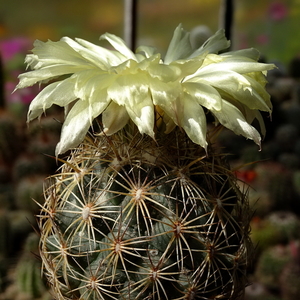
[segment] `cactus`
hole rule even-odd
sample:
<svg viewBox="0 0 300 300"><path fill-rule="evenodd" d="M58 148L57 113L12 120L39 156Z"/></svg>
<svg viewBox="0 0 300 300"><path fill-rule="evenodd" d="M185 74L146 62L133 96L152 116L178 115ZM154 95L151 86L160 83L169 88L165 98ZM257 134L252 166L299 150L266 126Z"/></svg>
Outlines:
<svg viewBox="0 0 300 300"><path fill-rule="evenodd" d="M289 248L291 256L291 260L284 268L280 276L281 295L283 300L299 299L300 295L300 289L299 285L300 281L299 279L300 271L300 240L294 240L289 243Z"/></svg>
<svg viewBox="0 0 300 300"><path fill-rule="evenodd" d="M22 147L22 141L21 141L19 136L18 135L17 125L15 121L13 116L8 112L4 110L1 109L0 112L0 161L9 162L11 162L14 158L19 152Z"/></svg>
<svg viewBox="0 0 300 300"><path fill-rule="evenodd" d="M26 294L29 299L35 299L42 296L46 290L46 286L41 277L41 262L37 257L39 238L36 233L32 233L28 235L25 243L23 252L21 258L20 258L16 267L16 284L20 292Z"/></svg>
<svg viewBox="0 0 300 300"><path fill-rule="evenodd" d="M245 300L283 300L278 295L274 295L267 290L265 286L260 283L256 282L255 282L246 288L245 296Z"/></svg>
<svg viewBox="0 0 300 300"><path fill-rule="evenodd" d="M41 176L29 176L24 178L19 181L16 187L15 196L15 203L17 208L23 210L28 210L32 212L37 212L39 207L37 203L42 203L43 188L44 176L39 175ZM34 198L35 202L31 200Z"/></svg>
<svg viewBox="0 0 300 300"><path fill-rule="evenodd" d="M236 188L233 175L224 167L221 157L215 156L209 161L202 150L176 132L156 146L147 138L142 138L139 134L134 138L124 139L125 132L109 138L98 140L99 145L84 143L62 168L62 173L53 177L54 183L44 192L47 199L40 216L42 255L45 264L50 265L46 273L49 281L55 280L56 288L63 290L65 285L73 291L73 295L85 299L97 299L97 295L103 288L103 293L114 299L119 290L128 295L144 299L150 295L172 299L183 297L192 294L203 297L209 297L223 293L230 297L237 296L243 283L247 257L252 249L247 247L248 239L248 210L245 196ZM180 153L182 149L167 147L174 140L181 145L185 144L190 154ZM110 144L117 153L126 155L124 164L114 159L115 152L107 150ZM61 278L53 278L50 269L58 269ZM123 151L132 147L133 142L135 146L127 156ZM99 149L107 149L102 153L97 153ZM75 261L68 262L72 254ZM178 161L178 154L184 158ZM50 214L55 216L52 221Z"/></svg>
<svg viewBox="0 0 300 300"><path fill-rule="evenodd" d="M300 263L296 264L293 262L289 264L283 269L283 271L280 280L281 289L282 293L282 300L288 300L299 299L300 295L300 285L299 287L300 279L299 281L300 273L300 268L299 264Z"/></svg>
<svg viewBox="0 0 300 300"><path fill-rule="evenodd" d="M280 290L280 276L285 267L291 260L291 255L288 247L281 245L275 245L265 250L261 255L258 261L255 272L255 276L258 282L259 282L266 286L268 289L278 293Z"/></svg>
<svg viewBox="0 0 300 300"><path fill-rule="evenodd" d="M295 201L297 195L294 183L293 175L292 171L286 168L279 162L269 161L271 162L264 162L259 164L255 167L255 171L257 176L253 182L251 182L251 186L256 190L258 194L261 193L263 194L258 196L264 198L262 202L266 206L262 207L263 214L260 216L264 216L272 211L292 211L297 214L300 212L299 208L298 201ZM259 210L260 203L258 202L258 206Z"/></svg>
<svg viewBox="0 0 300 300"><path fill-rule="evenodd" d="M221 126L207 131L206 111L212 113L216 122L260 145L261 136L251 124L254 119L258 120L264 134L264 127L259 110L271 112L269 97L264 88L266 71L275 66L256 62L259 54L253 49L218 54L230 45L221 29L197 49L193 49L189 41L189 35L180 25L176 29L164 59L151 47L140 46L135 54L127 48L121 39L108 33L103 36L116 50L108 50L80 39L72 40L66 37L57 42L36 42L33 51L25 60L34 70L20 75L19 88L54 79L32 102L29 109L28 121L35 119L53 104L67 107L60 140L56 148L57 160L64 162L58 172L48 179L44 190L45 202L38 217L41 235L40 250L44 271L55 299L239 299L243 293L246 283L246 269L252 254L252 246L249 236L249 222L251 215L246 192L238 188L234 174L226 163L226 158L213 144ZM71 153L64 159L57 156L71 149Z"/></svg>
<svg viewBox="0 0 300 300"><path fill-rule="evenodd" d="M9 244L10 245L11 244L10 235L10 231L11 231L9 219L7 215L7 211L3 209L0 209L0 291L2 290L5 284L6 278L6 271L9 265L8 258L10 250Z"/></svg>
<svg viewBox="0 0 300 300"><path fill-rule="evenodd" d="M15 266L10 266L8 277L11 282L9 286L5 291L3 295L3 299L9 300L20 299L27 300L38 299L42 300L51 299L49 294L45 283L41 277L41 262L37 254L38 250L39 238L36 233L30 233L27 237L23 247L22 252Z"/></svg>
<svg viewBox="0 0 300 300"><path fill-rule="evenodd" d="M294 213L285 211L278 211L269 214L262 220L255 218L251 221L251 227L252 229L251 238L254 244L257 245L257 252L262 251L270 247L279 244L287 245L291 241L300 238L300 234L299 232L300 226L300 222L298 217Z"/></svg>

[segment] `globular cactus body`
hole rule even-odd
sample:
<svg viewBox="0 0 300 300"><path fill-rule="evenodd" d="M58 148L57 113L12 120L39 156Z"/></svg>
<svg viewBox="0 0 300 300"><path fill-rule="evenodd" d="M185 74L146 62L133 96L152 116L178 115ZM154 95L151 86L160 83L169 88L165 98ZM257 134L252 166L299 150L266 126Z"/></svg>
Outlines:
<svg viewBox="0 0 300 300"><path fill-rule="evenodd" d="M238 297L244 288L247 258L252 250L248 235L249 215L246 196L237 188L233 174L225 168L221 157L217 155L207 158L203 150L194 145L178 132L158 146L150 139L138 135L129 139L125 137L126 133L122 132L124 136L117 134L109 138L95 138L93 143L84 143L69 159L64 165L60 173L49 179L50 186L45 192L48 197L40 215L41 246L47 279L60 294L59 299L210 299L218 296L227 299Z"/></svg>

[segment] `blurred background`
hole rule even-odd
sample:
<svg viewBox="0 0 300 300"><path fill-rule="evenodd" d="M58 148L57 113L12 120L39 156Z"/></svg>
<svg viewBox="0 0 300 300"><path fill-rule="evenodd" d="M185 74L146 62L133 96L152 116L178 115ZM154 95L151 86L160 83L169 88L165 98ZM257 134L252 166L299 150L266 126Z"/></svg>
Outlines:
<svg viewBox="0 0 300 300"><path fill-rule="evenodd" d="M100 44L97 38L106 31L123 37L124 5L123 0L21 0L0 0L0 56L1 60L0 85L0 300L12 300L51 299L46 286L40 276L41 266L38 256L38 238L36 221L34 215L39 213L39 203L43 202L42 192L44 178L55 172L58 166L53 158L55 146L59 138L62 116L62 111L54 107L40 121L32 122L30 126L26 127L26 115L29 104L39 90L37 86L12 93L18 81L17 75L25 71L24 58L31 51L34 39L58 41L62 36L79 37ZM267 88L271 95L274 108L271 121L270 116L265 116L267 132L261 153L253 143L224 131L220 137L220 143L230 154L231 163L241 181L242 189L244 182L250 185L249 198L254 211L252 222L252 238L257 247L254 264L249 271L252 285L247 288L246 300L279 300L300 299L300 98L300 0L236 0L231 37L233 50L250 47L257 48L261 53L261 60L265 62L275 62L278 68L269 73ZM176 26L181 22L185 29L192 32L193 42L204 40L222 26L222 0L138 0L137 44L156 46L161 53L165 52Z"/></svg>

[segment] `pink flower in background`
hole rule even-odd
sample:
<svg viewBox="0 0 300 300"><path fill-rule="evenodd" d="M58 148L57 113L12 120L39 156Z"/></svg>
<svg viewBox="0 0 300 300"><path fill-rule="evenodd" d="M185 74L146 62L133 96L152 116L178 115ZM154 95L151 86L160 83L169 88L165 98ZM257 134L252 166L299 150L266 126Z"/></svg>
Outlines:
<svg viewBox="0 0 300 300"><path fill-rule="evenodd" d="M0 41L0 51L3 61L6 61L11 59L16 55L20 53L22 53L26 54L28 51L28 49L31 49L32 41L24 37L16 37L9 39Z"/></svg>
<svg viewBox="0 0 300 300"><path fill-rule="evenodd" d="M13 93L14 90L16 85L16 82L11 81L7 81L5 84L5 97L8 103L12 104L13 103L21 103L25 105L27 105L31 103L31 102L38 93L40 89L36 86L29 87L28 89L19 90Z"/></svg>
<svg viewBox="0 0 300 300"><path fill-rule="evenodd" d="M39 88L37 87L29 87L31 88L17 91L14 93L12 93L17 83L17 79L19 74L24 71L24 61L25 57L28 52L32 47L32 41L25 37L15 37L3 40L0 40L0 55L3 62L3 69L5 80L4 89L5 87L5 97L7 104L21 103L24 105L28 105L33 99L37 95Z"/></svg>
<svg viewBox="0 0 300 300"><path fill-rule="evenodd" d="M265 45L269 43L269 39L268 35L264 34L262 34L258 36L257 39L257 43L261 45Z"/></svg>
<svg viewBox="0 0 300 300"><path fill-rule="evenodd" d="M275 21L279 21L284 19L288 14L288 9L286 5L285 4L278 1L276 1L271 4L269 8L269 14L271 19Z"/></svg>

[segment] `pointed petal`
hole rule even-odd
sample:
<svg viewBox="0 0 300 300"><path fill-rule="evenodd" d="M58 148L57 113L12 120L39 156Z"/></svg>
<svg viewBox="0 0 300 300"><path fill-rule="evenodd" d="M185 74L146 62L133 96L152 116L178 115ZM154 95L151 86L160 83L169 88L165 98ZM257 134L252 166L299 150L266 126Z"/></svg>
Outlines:
<svg viewBox="0 0 300 300"><path fill-rule="evenodd" d="M56 156L65 152L72 148L76 147L81 142L82 142L90 126L89 111L89 106L87 101L78 100L72 108L68 114L63 124L60 140L56 147Z"/></svg>
<svg viewBox="0 0 300 300"><path fill-rule="evenodd" d="M108 87L108 95L110 99L119 105L125 107L129 115L132 120L138 127L141 133L145 133L153 137L155 136L153 131L154 125L154 108L152 100L149 94L148 79L147 75L139 74L127 74L119 77Z"/></svg>
<svg viewBox="0 0 300 300"><path fill-rule="evenodd" d="M259 63L251 60L247 61L244 57L230 57L232 58L225 59L215 64L211 64L206 67L213 71L218 71L229 70L242 74L253 72L261 72L273 69L275 65L271 64ZM203 68L203 71L205 71L205 68Z"/></svg>
<svg viewBox="0 0 300 300"><path fill-rule="evenodd" d="M209 85L199 82L186 82L182 84L186 92L187 93L192 97L201 105L207 108L207 109L211 109L213 108L216 110L220 110L222 106L222 99L220 95L217 90Z"/></svg>
<svg viewBox="0 0 300 300"><path fill-rule="evenodd" d="M115 102L120 105L126 105L133 106L137 100L135 100L141 98L143 99L148 92L148 77L143 73L141 74L126 74L118 76L116 78L112 83L107 89L109 98L110 98Z"/></svg>
<svg viewBox="0 0 300 300"><path fill-rule="evenodd" d="M181 23L175 30L165 56L164 63L167 64L171 63L173 61L180 59L187 58L190 54L192 50L192 47L190 41L190 34L183 29Z"/></svg>
<svg viewBox="0 0 300 300"><path fill-rule="evenodd" d="M225 127L231 130L238 135L242 135L247 138L251 139L260 146L261 138L259 132L252 126L247 122L241 111L237 109L238 108L225 100L223 100L222 107L222 111L217 111L212 109L211 111L219 122Z"/></svg>
<svg viewBox="0 0 300 300"><path fill-rule="evenodd" d="M32 65L33 63L35 68L39 68L52 65L57 65L61 64L66 65L81 65L86 63L86 60L69 45L66 41L71 40L70 38L62 38L61 40L56 42L50 41L44 42L37 40L34 44L35 47L32 51L34 55L30 55L25 59Z"/></svg>
<svg viewBox="0 0 300 300"><path fill-rule="evenodd" d="M180 83L176 82L165 82L158 80L151 80L150 85L150 91L153 99L153 103L160 106L163 110L167 109L170 103L178 98L182 92L182 86Z"/></svg>
<svg viewBox="0 0 300 300"><path fill-rule="evenodd" d="M253 61L258 61L260 57L260 53L257 49L253 48L245 48L247 49L243 49L232 51L230 51L220 54L220 56L225 57L242 57L247 58Z"/></svg>
<svg viewBox="0 0 300 300"><path fill-rule="evenodd" d="M170 116L165 113L163 116L163 121L165 124L165 134L169 134L172 130L174 130L177 125L175 123Z"/></svg>
<svg viewBox="0 0 300 300"><path fill-rule="evenodd" d="M192 58L207 53L215 53L217 54L218 52L227 48L230 46L230 41L226 40L225 33L224 29L220 29L212 36L198 49L191 54L188 58Z"/></svg>
<svg viewBox="0 0 300 300"><path fill-rule="evenodd" d="M180 122L179 113L183 108L182 107L183 103L180 99L183 93L182 86L176 82L171 82L165 83L161 81L157 80L158 81L152 80L151 83L150 90L154 105L158 105L173 121L177 126Z"/></svg>
<svg viewBox="0 0 300 300"><path fill-rule="evenodd" d="M96 95L96 91L106 90L109 85L113 82L116 76L115 74L110 74L106 72L100 72L96 70L93 71L91 70L84 71L78 72L72 76L75 80L74 93L79 99L88 100L92 99ZM99 98L98 101L103 101L103 99Z"/></svg>
<svg viewBox="0 0 300 300"><path fill-rule="evenodd" d="M79 44L83 46L77 50L79 53L87 59L94 62L100 66L102 66L106 69L108 69L112 66L115 66L119 64L128 59L125 55L116 51L109 50L100 46L94 44L89 42L82 39L76 39L76 40Z"/></svg>
<svg viewBox="0 0 300 300"><path fill-rule="evenodd" d="M245 112L245 117L248 123L251 124L254 120L255 119L257 120L260 128L259 127L261 136L264 138L266 134L266 129L265 125L264 120L260 112L256 110L252 110L247 107L244 108Z"/></svg>
<svg viewBox="0 0 300 300"><path fill-rule="evenodd" d="M135 54L129 49L123 40L115 35L108 33L106 33L100 36L100 40L107 40L118 52L122 54L129 59L136 60Z"/></svg>
<svg viewBox="0 0 300 300"><path fill-rule="evenodd" d="M204 55L201 59L201 57L197 57L197 59L190 59L178 60L170 63L169 66L172 67L177 67L179 70L180 68L180 79L181 79L191 74L194 74L197 70L201 68L204 59Z"/></svg>
<svg viewBox="0 0 300 300"><path fill-rule="evenodd" d="M131 119L137 126L141 134L146 134L154 138L154 122L155 118L154 113L154 107L151 99L149 95L146 98L137 100L135 104L136 105L129 106L125 106L129 116Z"/></svg>
<svg viewBox="0 0 300 300"><path fill-rule="evenodd" d="M78 100L71 109L66 118L63 124L60 140L56 148L56 155L62 154L72 148L78 146L79 143L82 142L92 124L93 119L100 115L107 106L107 102L98 102L90 103L87 101L82 100Z"/></svg>
<svg viewBox="0 0 300 300"><path fill-rule="evenodd" d="M217 89L222 96L231 98L241 102L246 105L250 108L255 109L259 109L265 111L270 111L269 102L267 94L258 83L254 81L251 77L242 75L238 73L228 70L216 71L215 67L210 68L207 65L201 72L199 71L197 75L188 79L187 82L201 82L211 86Z"/></svg>
<svg viewBox="0 0 300 300"><path fill-rule="evenodd" d="M47 82L51 79L53 79L62 75L72 74L85 68L85 67L80 66L60 65L56 65L54 66L44 67L44 68L37 70L31 71L24 73L20 74L18 77L20 80L19 84L17 85L16 89L20 89L26 87L31 86L39 82Z"/></svg>
<svg viewBox="0 0 300 300"><path fill-rule="evenodd" d="M206 149L207 147L206 135L207 129L206 117L203 108L194 100L192 96L186 95L182 100L184 104L183 109L180 126L183 128L191 140L195 143Z"/></svg>
<svg viewBox="0 0 300 300"><path fill-rule="evenodd" d="M156 54L157 54L157 49L155 47L145 46L140 46L136 49L136 53L142 53L144 54L146 58L148 58Z"/></svg>
<svg viewBox="0 0 300 300"><path fill-rule="evenodd" d="M46 87L34 98L30 104L28 114L27 123L34 119L38 117L49 108L54 104L58 105L62 107L66 106L78 98L74 94L74 81L71 77L62 81L61 81L50 84Z"/></svg>
<svg viewBox="0 0 300 300"><path fill-rule="evenodd" d="M102 115L103 131L106 135L111 135L115 133L121 129L127 124L129 120L129 116L124 106L120 106L117 104L113 102L111 102Z"/></svg>
<svg viewBox="0 0 300 300"><path fill-rule="evenodd" d="M168 82L177 80L178 78L182 78L182 71L180 67L178 66L173 65L156 64L158 65L150 64L147 69L147 72L149 72L150 76L158 78L164 82Z"/></svg>

